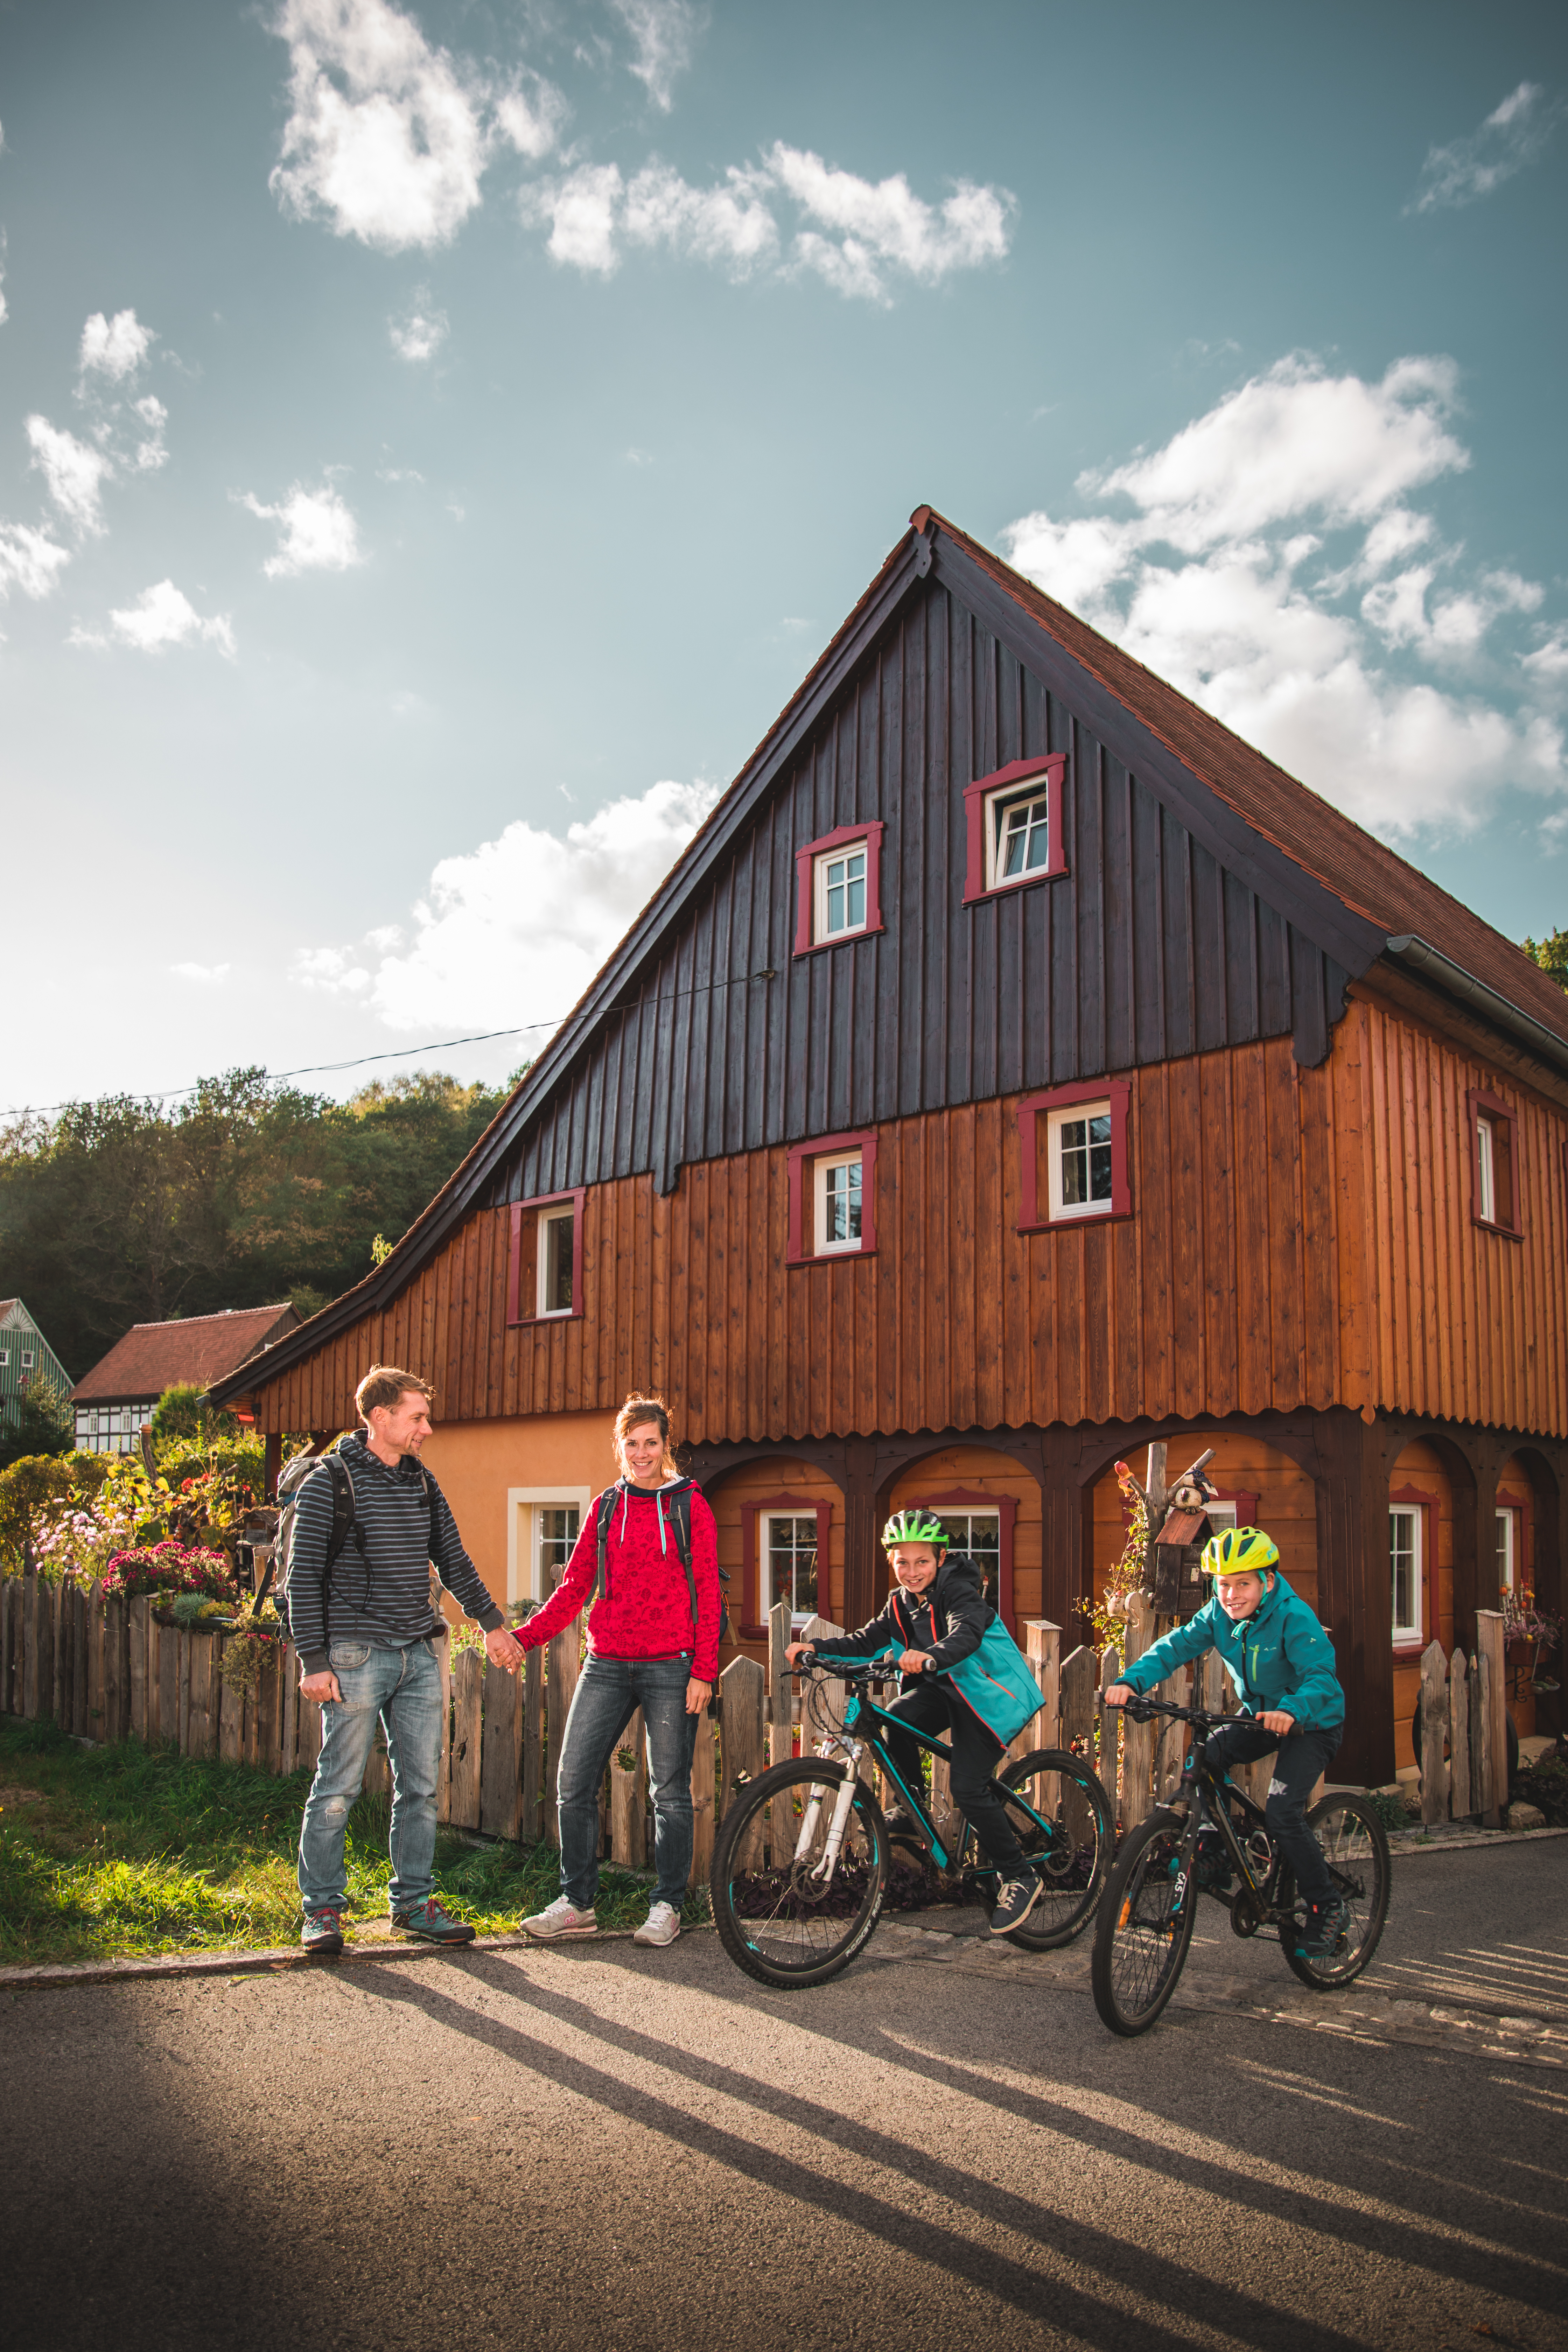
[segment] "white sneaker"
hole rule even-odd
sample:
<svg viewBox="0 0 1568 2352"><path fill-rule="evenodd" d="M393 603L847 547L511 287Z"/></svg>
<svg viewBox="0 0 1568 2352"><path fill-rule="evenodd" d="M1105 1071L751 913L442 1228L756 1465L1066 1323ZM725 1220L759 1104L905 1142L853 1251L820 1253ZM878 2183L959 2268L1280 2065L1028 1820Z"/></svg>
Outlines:
<svg viewBox="0 0 1568 2352"><path fill-rule="evenodd" d="M678 1908L666 1902L657 1902L651 1906L647 1921L634 1933L633 1941L642 1946L663 1947L673 1942L681 1931Z"/></svg>
<svg viewBox="0 0 1568 2352"><path fill-rule="evenodd" d="M596 1916L594 1908L579 1909L563 1895L538 1914L524 1918L521 1923L524 1932L536 1939L549 1940L565 1937L596 1934Z"/></svg>

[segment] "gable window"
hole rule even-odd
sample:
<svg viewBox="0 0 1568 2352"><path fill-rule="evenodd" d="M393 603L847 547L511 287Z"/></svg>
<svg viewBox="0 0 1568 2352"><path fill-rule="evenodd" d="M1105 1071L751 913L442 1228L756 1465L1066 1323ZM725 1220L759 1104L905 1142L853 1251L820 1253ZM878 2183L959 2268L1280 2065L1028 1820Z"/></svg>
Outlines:
<svg viewBox="0 0 1568 2352"><path fill-rule="evenodd" d="M876 1134L870 1131L824 1138L793 1148L788 1155L788 1264L795 1265L837 1257L870 1255L876 1248L875 1202Z"/></svg>
<svg viewBox="0 0 1568 2352"><path fill-rule="evenodd" d="M1067 872L1062 810L1067 756L1057 754L1014 761L969 785L964 790L967 843L964 903L1023 885L1056 877Z"/></svg>
<svg viewBox="0 0 1568 2352"><path fill-rule="evenodd" d="M1423 1637L1424 1524L1425 1511L1419 1504L1391 1505L1389 1512L1393 1639L1395 1645L1419 1645Z"/></svg>
<svg viewBox="0 0 1568 2352"><path fill-rule="evenodd" d="M795 853L797 868L797 923L794 953L800 955L883 930L880 905L880 852L885 825L879 820L858 825L840 827L801 846Z"/></svg>
<svg viewBox="0 0 1568 2352"><path fill-rule="evenodd" d="M20 1372L24 1381L35 1368L35 1352L30 1350L23 1350L20 1355Z"/></svg>
<svg viewBox="0 0 1568 2352"><path fill-rule="evenodd" d="M511 1244L508 1283L508 1324L512 1325L581 1318L584 1311L583 1278L584 1187L514 1204L510 1210Z"/></svg>
<svg viewBox="0 0 1568 2352"><path fill-rule="evenodd" d="M1522 1238L1517 1144L1517 1114L1503 1099L1484 1090L1471 1089L1468 1095L1472 1172L1472 1222L1514 1239Z"/></svg>
<svg viewBox="0 0 1568 2352"><path fill-rule="evenodd" d="M1131 1082L1101 1081L1052 1089L1026 1098L1019 1107L1022 1175L1020 1232L1130 1215L1131 1208L1128 1135Z"/></svg>

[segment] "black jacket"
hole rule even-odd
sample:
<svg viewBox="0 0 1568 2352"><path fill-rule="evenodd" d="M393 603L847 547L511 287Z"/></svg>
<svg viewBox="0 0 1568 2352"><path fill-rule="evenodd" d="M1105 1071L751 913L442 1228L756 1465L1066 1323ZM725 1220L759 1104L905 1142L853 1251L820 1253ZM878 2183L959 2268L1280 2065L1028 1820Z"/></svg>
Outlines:
<svg viewBox="0 0 1568 2352"><path fill-rule="evenodd" d="M938 1673L956 1664L977 1648L996 1612L984 1594L980 1572L968 1554L949 1553L923 1593L916 1597L895 1585L881 1612L852 1634L812 1642L817 1657L873 1657L891 1648L923 1650L933 1657ZM910 1687L927 1677L904 1677Z"/></svg>

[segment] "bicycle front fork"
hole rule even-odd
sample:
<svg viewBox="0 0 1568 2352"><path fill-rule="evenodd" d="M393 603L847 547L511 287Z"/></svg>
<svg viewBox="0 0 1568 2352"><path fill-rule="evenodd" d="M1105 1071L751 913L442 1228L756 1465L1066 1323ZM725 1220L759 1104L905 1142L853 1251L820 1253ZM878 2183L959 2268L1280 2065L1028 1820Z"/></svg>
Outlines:
<svg viewBox="0 0 1568 2352"><path fill-rule="evenodd" d="M831 1881L841 1852L857 1789L860 1746L857 1743L847 1749L847 1769L837 1788L821 1859L808 1874L814 1883L825 1888ZM814 1785L798 1837L795 1857L797 1865L805 1863L815 1842L821 1819L823 1801L830 1783Z"/></svg>

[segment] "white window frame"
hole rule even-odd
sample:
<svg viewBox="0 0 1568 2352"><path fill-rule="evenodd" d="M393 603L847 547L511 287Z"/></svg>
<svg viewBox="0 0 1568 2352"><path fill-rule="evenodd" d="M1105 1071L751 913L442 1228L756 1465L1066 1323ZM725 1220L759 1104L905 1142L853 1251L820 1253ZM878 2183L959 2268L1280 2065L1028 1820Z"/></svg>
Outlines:
<svg viewBox="0 0 1568 2352"><path fill-rule="evenodd" d="M857 1255L863 1247L865 1212L863 1149L858 1146L849 1150L828 1154L812 1162L813 1201L813 1255ZM860 1231L849 1239L829 1242L825 1238L826 1231L827 1179L831 1171L852 1166L860 1171Z"/></svg>
<svg viewBox="0 0 1568 2352"><path fill-rule="evenodd" d="M1518 1508L1499 1504L1496 1507L1496 1517L1500 1540L1496 1546L1499 1567L1499 1590L1503 1592L1513 1592L1517 1581L1520 1526Z"/></svg>
<svg viewBox="0 0 1568 2352"><path fill-rule="evenodd" d="M985 887L987 893L1014 887L1046 877L1049 872L1052 845L1049 835L1049 786L1045 772L1023 785L1002 786L984 797ZM1040 803L1046 805L1047 854L1044 865L1030 866L1011 877L1001 872L1001 852L1007 812L1017 806Z"/></svg>
<svg viewBox="0 0 1568 2352"><path fill-rule="evenodd" d="M540 1512L549 1508L576 1508L579 1514L579 1533L588 1519L593 1501L593 1489L587 1486L559 1486L512 1487L507 1489L507 1605L510 1609L525 1601L541 1602L549 1597L542 1590Z"/></svg>
<svg viewBox="0 0 1568 2352"><path fill-rule="evenodd" d="M564 1223L570 1229L574 1227L575 1208L573 1202L542 1208L537 1213L536 1260L536 1312L538 1319L566 1319L575 1311L575 1299L563 1307L546 1306L551 1228ZM572 1230L571 1247L574 1251L576 1235Z"/></svg>
<svg viewBox="0 0 1568 2352"><path fill-rule="evenodd" d="M1478 1112L1476 1116L1477 1137L1476 1141L1478 1188L1478 1214L1481 1221L1493 1224L1497 1223L1496 1202L1495 1137L1493 1119L1487 1113Z"/></svg>
<svg viewBox="0 0 1568 2352"><path fill-rule="evenodd" d="M33 1370L36 1364L36 1350L21 1350L19 1357L19 1370L24 1375Z"/></svg>
<svg viewBox="0 0 1568 2352"><path fill-rule="evenodd" d="M1393 1641L1397 1647L1419 1644L1423 1639L1425 1509L1420 1504L1390 1504L1391 1615L1393 1619ZM1397 1587L1394 1573L1394 1523L1397 1518L1410 1522L1410 1552L1415 1613L1414 1622L1400 1622L1395 1611Z"/></svg>
<svg viewBox="0 0 1568 2352"><path fill-rule="evenodd" d="M817 1552L818 1604L816 1611L795 1611L792 1605L792 1626L804 1626L814 1614L822 1614L822 1588L825 1565L817 1536L818 1523L815 1505L805 1508L758 1512L758 1590L761 1596L760 1619L765 1624L774 1601L772 1581L772 1557L771 1530L774 1520L798 1521L809 1518L813 1530L813 1547Z"/></svg>
<svg viewBox="0 0 1568 2352"><path fill-rule="evenodd" d="M854 936L867 929L868 917L871 849L868 837L840 844L816 856L813 864L813 942L816 945ZM862 915L860 920L830 929L827 921L828 870L858 856L861 863ZM851 884L847 876L845 887L847 895Z"/></svg>
<svg viewBox="0 0 1568 2352"><path fill-rule="evenodd" d="M1101 1101L1092 1101L1064 1106L1047 1113L1047 1193L1051 1223L1085 1217L1103 1217L1111 1212L1114 1202L1115 1171L1114 1113L1110 1097ZM1107 1148L1112 1152L1110 1189L1103 1197L1067 1203L1062 1197L1061 1164L1062 1160L1061 1132L1068 1123L1088 1122L1101 1116L1112 1124Z"/></svg>
<svg viewBox="0 0 1568 2352"><path fill-rule="evenodd" d="M1211 1532L1215 1533L1236 1528L1237 1525L1237 1507L1235 1501L1215 1499L1204 1503L1203 1509L1210 1523Z"/></svg>
<svg viewBox="0 0 1568 2352"><path fill-rule="evenodd" d="M994 1552L984 1556L988 1563L994 1562L996 1580L1000 1582L1001 1564L1001 1512L998 1507L965 1506L937 1509L937 1513L954 1538L952 1549L964 1551L973 1559L970 1542L973 1521L979 1517L994 1523L997 1541ZM958 1537L957 1528L960 1521L963 1522L963 1535L961 1541Z"/></svg>

